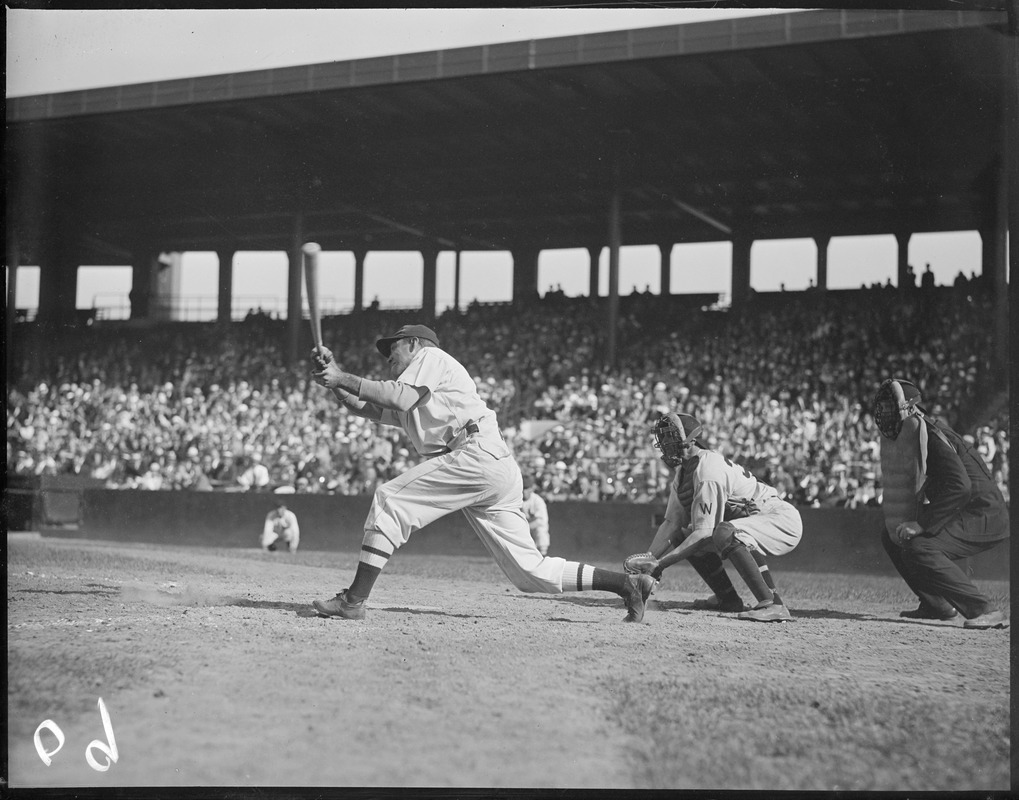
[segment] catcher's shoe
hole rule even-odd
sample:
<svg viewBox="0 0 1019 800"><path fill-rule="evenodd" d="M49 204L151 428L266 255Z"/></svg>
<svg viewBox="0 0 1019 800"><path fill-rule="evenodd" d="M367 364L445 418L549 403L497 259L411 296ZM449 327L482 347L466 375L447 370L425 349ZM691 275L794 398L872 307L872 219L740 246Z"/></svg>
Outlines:
<svg viewBox="0 0 1019 800"><path fill-rule="evenodd" d="M722 603L720 599L715 595L708 598L695 599L692 606L694 610L698 610L717 611L723 613L736 613L750 610L750 606L739 599Z"/></svg>
<svg viewBox="0 0 1019 800"><path fill-rule="evenodd" d="M355 603L347 600L348 589L344 589L333 598L326 600L314 600L312 604L321 617L338 617L351 620L361 620L365 618L365 599Z"/></svg>
<svg viewBox="0 0 1019 800"><path fill-rule="evenodd" d="M626 586L627 594L623 597L628 612L623 622L641 622L645 612L647 602L653 592L657 582L648 574L631 574L626 577Z"/></svg>
<svg viewBox="0 0 1019 800"><path fill-rule="evenodd" d="M781 622L793 620L791 614L785 605L768 601L763 601L752 609L738 614L737 617L739 619L762 622Z"/></svg>
<svg viewBox="0 0 1019 800"><path fill-rule="evenodd" d="M900 617L910 619L933 620L938 620L945 621L953 619L958 616L957 610L951 606L947 606L943 609L937 609L922 602L915 610L908 610L900 612Z"/></svg>
<svg viewBox="0 0 1019 800"><path fill-rule="evenodd" d="M965 620L964 628L973 629L1006 628L1009 626L1009 620L1001 611L990 611L977 617Z"/></svg>

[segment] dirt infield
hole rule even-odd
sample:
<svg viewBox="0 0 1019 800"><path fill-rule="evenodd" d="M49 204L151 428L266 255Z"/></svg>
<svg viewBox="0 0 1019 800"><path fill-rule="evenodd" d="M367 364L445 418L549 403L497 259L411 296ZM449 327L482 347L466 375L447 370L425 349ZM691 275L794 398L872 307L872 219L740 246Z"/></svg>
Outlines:
<svg viewBox="0 0 1019 800"><path fill-rule="evenodd" d="M780 558L772 566L796 621L762 626L690 608L704 590L686 565L669 570L642 625L624 625L621 599L606 594L524 595L511 586L488 558L397 554L378 583L363 624L317 618L308 603L347 586L356 564L356 553L265 554L253 549L204 549L8 536L9 777L11 786L250 786L761 789L774 790L1005 790L1009 788L1009 631L964 631L959 623L922 623L898 619L898 610L914 605L903 583L893 578L782 572ZM46 767L32 738L46 719L59 728L65 743ZM112 730L118 759L103 773L85 761L91 741L109 745ZM1007 607L1008 583L982 583L1002 607ZM44 752L57 749L54 728L44 726L38 737ZM100 767L108 762L100 747L90 751ZM110 718L104 729L100 698Z"/></svg>

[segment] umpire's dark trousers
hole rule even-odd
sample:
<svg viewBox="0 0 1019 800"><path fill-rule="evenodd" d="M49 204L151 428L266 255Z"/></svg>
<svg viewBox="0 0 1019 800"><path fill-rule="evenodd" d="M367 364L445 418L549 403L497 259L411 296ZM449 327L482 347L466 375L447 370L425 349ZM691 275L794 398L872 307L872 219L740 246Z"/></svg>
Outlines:
<svg viewBox="0 0 1019 800"><path fill-rule="evenodd" d="M957 562L985 551L1001 543L1006 539L973 541L960 539L944 530L936 536L920 534L901 546L892 541L886 529L882 529L882 543L894 566L910 588L924 604L938 611L947 611L950 604L968 619L982 615L991 608L991 600L980 591Z"/></svg>

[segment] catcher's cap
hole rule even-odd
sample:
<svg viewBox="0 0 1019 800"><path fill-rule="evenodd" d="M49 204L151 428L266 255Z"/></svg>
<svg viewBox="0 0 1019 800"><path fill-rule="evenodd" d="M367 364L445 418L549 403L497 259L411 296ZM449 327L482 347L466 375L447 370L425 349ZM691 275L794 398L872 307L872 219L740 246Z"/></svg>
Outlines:
<svg viewBox="0 0 1019 800"><path fill-rule="evenodd" d="M656 429L671 428L679 441L689 441L701 434L703 425L692 415L681 413L670 413L661 416L656 425Z"/></svg>
<svg viewBox="0 0 1019 800"><path fill-rule="evenodd" d="M396 333L388 337L381 338L375 343L378 350L384 357L388 358L393 343L401 339L414 337L426 340L437 346L439 344L437 335L429 328L423 325L405 325L399 329Z"/></svg>

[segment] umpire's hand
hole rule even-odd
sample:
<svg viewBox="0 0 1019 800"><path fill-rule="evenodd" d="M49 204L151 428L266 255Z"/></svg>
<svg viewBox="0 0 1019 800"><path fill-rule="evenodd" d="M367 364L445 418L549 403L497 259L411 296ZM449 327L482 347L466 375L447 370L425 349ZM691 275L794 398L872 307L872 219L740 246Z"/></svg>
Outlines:
<svg viewBox="0 0 1019 800"><path fill-rule="evenodd" d="M924 533L922 526L917 521L906 521L897 526L896 531L896 539L899 545L903 546L911 539Z"/></svg>

